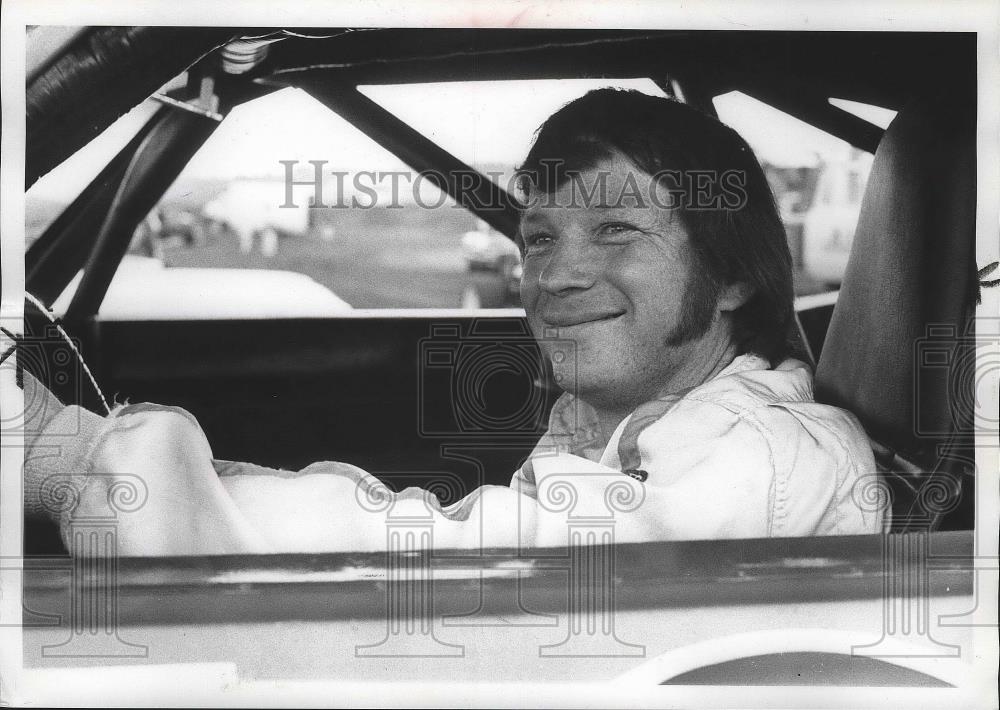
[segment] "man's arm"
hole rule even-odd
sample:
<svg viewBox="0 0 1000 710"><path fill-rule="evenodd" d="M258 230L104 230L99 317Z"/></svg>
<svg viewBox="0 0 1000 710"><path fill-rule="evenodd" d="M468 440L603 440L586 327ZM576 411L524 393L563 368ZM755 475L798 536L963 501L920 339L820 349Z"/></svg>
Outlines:
<svg viewBox="0 0 1000 710"><path fill-rule="evenodd" d="M115 485L139 483L143 505L117 514L118 552L125 555L172 555L289 552L379 551L386 549L388 524L405 519L433 525L433 547L458 548L563 546L568 544L567 520L573 515L651 515L653 508L639 510L642 486L616 471L572 455L542 455L535 460L536 498L510 487L484 486L452 506L443 507L432 493L415 487L393 494L373 476L354 466L336 462L316 463L298 472L281 471L244 463L216 461L200 428L190 414L176 408L145 404L122 407L106 418L55 403L50 415L37 425L40 432L27 452L26 483L41 499L54 480L69 483L77 492L75 506L56 517L68 544L74 518L107 514ZM78 413L88 424L74 433L59 422ZM42 458L41 449L53 449L52 455Z"/></svg>
<svg viewBox="0 0 1000 710"><path fill-rule="evenodd" d="M119 517L119 551L127 555L172 555L275 552L377 551L386 549L388 524L405 519L432 526L434 548L543 547L567 545L573 519L602 519L613 524L617 542L751 537L816 533L819 522L808 515L794 526L778 525L778 518L815 510L821 519L847 481L814 489L790 498L782 493L772 442L743 417L724 412L692 418L683 405L647 428L638 439L642 465L650 475L643 484L617 470L570 454L538 455L531 462L534 485L531 494L516 487L484 486L455 504L444 508L432 493L415 487L393 494L372 475L346 463L322 462L293 473L246 464L213 461L210 445L194 419L180 409L139 404L118 410L61 450L75 467L55 467L84 481L76 515L105 511L112 486L119 480L138 478L147 491L144 505ZM72 520L66 513L61 520L64 539ZM812 474L820 482L832 472L819 469ZM807 444L809 436L789 439L797 446ZM51 432L44 430L38 440L45 441Z"/></svg>

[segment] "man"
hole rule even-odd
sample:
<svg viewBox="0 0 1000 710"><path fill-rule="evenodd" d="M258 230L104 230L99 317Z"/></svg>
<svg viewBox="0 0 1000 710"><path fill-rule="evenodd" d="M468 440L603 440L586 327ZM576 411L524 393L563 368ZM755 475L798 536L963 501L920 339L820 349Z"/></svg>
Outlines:
<svg viewBox="0 0 1000 710"><path fill-rule="evenodd" d="M485 486L447 509L419 488L390 495L372 476L348 464L326 462L292 473L212 459L211 448L193 417L180 410L152 405L125 407L106 419L87 419L88 435L58 459L26 464L30 490L45 492L38 481L54 472L85 471L77 510L99 508L129 476L139 476L148 493L147 504L121 518L118 547L123 554L154 554L384 549L386 516L416 516L434 523L433 545L443 547L566 545L568 512L615 516L616 541L752 537L877 532L881 526L880 513L859 508L852 495L859 481L876 471L866 436L851 413L814 403L809 368L788 356L793 315L790 259L783 229L761 169L745 141L721 123L681 103L635 93L601 89L574 101L546 120L521 170L524 211L519 232L524 263L521 293L530 324L564 392L551 413L549 430L508 487ZM35 445L57 440L62 413L50 420Z"/></svg>

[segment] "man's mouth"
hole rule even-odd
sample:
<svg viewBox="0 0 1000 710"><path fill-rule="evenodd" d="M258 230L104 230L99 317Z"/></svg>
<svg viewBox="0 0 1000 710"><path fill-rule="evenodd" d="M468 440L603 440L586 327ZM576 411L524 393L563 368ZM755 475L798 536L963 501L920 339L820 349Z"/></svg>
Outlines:
<svg viewBox="0 0 1000 710"><path fill-rule="evenodd" d="M614 320L624 314L624 311L604 312L588 312L574 311L576 312L554 313L547 313L542 316L542 320L548 327L561 328Z"/></svg>

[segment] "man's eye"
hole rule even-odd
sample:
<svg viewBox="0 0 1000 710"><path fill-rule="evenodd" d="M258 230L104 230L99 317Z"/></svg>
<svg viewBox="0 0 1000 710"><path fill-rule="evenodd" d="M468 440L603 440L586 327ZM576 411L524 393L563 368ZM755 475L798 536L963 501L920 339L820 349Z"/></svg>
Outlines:
<svg viewBox="0 0 1000 710"><path fill-rule="evenodd" d="M599 231L601 235L612 237L623 235L636 231L636 228L632 225L625 223L607 223L609 224L602 225Z"/></svg>

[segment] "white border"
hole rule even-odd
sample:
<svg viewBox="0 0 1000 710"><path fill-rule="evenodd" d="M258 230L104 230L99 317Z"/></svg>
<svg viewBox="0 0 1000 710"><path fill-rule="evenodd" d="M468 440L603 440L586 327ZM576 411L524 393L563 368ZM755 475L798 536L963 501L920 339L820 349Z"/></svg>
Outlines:
<svg viewBox="0 0 1000 710"><path fill-rule="evenodd" d="M174 0L137 0L127 3L114 0L7 0L1 5L3 114L0 223L3 284L2 318L20 320L23 287L24 169L24 28L26 24L93 25L97 24L424 27L590 27L748 30L979 31L979 155L978 258L980 265L997 259L998 191L1000 184L998 35L1000 4L988 1L858 0L799 3L789 0L756 0L753 4L712 0L697 2L634 0L625 2L497 0L482 4L428 0L359 0L336 4L323 0L298 0L294 5L267 0L219 0L209 3L179 3ZM354 689L356 703L437 703L484 705L630 705L665 704L728 706L733 700L732 690L679 688L663 691L551 686L536 687L432 685L380 686L294 683L282 685L277 694L266 684L252 684L262 695L238 695L242 701L329 703L331 688ZM0 649L0 703L17 703L22 670L20 628L3 625L20 617L20 574L11 561L21 551L20 447L5 435L0 480ZM797 707L859 702L867 706L902 701L911 707L968 706L975 696L956 697L931 691L873 691L829 689L819 692L800 688L766 689L740 689L737 702L747 707L779 703ZM986 437L979 459L980 480L978 555L996 558L998 513L995 479L998 471L996 440ZM995 697L996 628L983 628L976 633L977 662L984 673L981 698ZM21 394L4 371L2 412L21 411ZM985 292L980 317L998 317L1000 294ZM996 598L996 574L982 574L984 599ZM981 403L985 412L997 411L996 392ZM81 702L95 702L101 695L74 696ZM39 679L28 672L26 688Z"/></svg>
<svg viewBox="0 0 1000 710"><path fill-rule="evenodd" d="M757 0L743 3L732 0L703 0L697 3L654 0L629 0L628 4L586 0L493 0L487 4L457 3L446 0L354 0L349 3L332 3L327 0L299 0L279 6L272 0L215 0L209 3L179 3L168 0L137 0L126 4L114 0L9 0L8 4L24 24L83 25L145 24L166 25L366 27L589 28L772 30L976 31L984 28L996 14L995 4L985 0L954 0L945 6L933 0L852 0L799 3L789 0Z"/></svg>
<svg viewBox="0 0 1000 710"><path fill-rule="evenodd" d="M25 31L10 30L10 9L5 2L0 8L2 39L0 46L0 74L2 106L2 134L0 138L0 272L2 280L2 294L0 302L0 323L18 333L23 321L24 262L24 174L25 98L24 93ZM17 695L17 682L22 666L21 619L21 576L19 568L22 549L22 503L21 472L23 461L23 436L4 431L0 437L0 704ZM5 430L11 425L17 431L23 430L23 392L16 386L14 372L7 362L0 370L0 421ZM6 351L12 342L0 335L0 352Z"/></svg>

